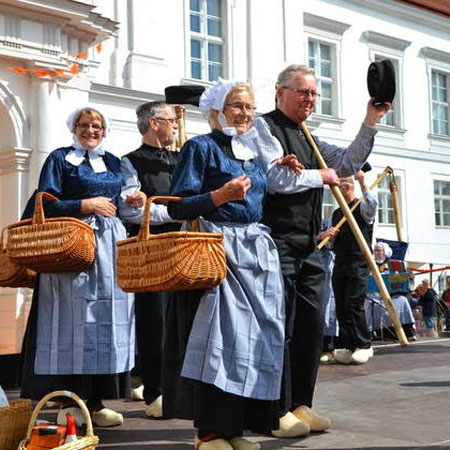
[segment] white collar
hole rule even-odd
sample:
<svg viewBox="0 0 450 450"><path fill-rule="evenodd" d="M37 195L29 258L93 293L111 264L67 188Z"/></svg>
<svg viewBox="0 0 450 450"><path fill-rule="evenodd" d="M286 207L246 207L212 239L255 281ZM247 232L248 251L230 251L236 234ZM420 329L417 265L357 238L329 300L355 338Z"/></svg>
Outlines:
<svg viewBox="0 0 450 450"><path fill-rule="evenodd" d="M90 164L94 172L97 173L106 172L107 169L102 157L105 153L105 150L100 145L93 149L85 149L78 140L74 136L74 141L72 145L75 148L66 155L65 160L75 166L79 166L83 161L87 152L89 159Z"/></svg>
<svg viewBox="0 0 450 450"><path fill-rule="evenodd" d="M222 128L222 132L228 136L232 137L231 143L232 149L234 155L238 160L242 160L246 161L254 158L256 154L256 150L255 145L253 141L257 136L257 130L252 126L248 131L242 134L238 134L235 127L226 127Z"/></svg>

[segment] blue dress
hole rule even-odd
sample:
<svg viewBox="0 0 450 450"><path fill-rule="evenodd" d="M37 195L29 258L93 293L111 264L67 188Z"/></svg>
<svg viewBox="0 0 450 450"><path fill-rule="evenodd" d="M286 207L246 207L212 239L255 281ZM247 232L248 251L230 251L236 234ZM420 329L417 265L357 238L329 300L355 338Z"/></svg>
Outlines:
<svg viewBox="0 0 450 450"><path fill-rule="evenodd" d="M99 196L109 197L116 206L120 194L122 179L120 169L120 160L108 152L102 157L108 171L95 173L87 160L76 166L67 161L66 156L73 147L56 149L47 158L41 172L38 191L50 192L58 198L57 202L45 201L45 213L47 217L67 216L76 217L89 223L95 230L96 257L93 263L82 272L42 273L32 301L37 311L33 318L35 329L35 355L32 368L35 375L79 375L114 374L130 371L134 364L134 322L133 295L124 293L116 284L116 241L126 237L125 229L119 218L96 215L82 215L81 200ZM34 194L24 211L24 217L31 217L34 206Z"/></svg>
<svg viewBox="0 0 450 450"><path fill-rule="evenodd" d="M210 134L196 137L188 141L182 149L172 180L171 195L185 197L182 201L169 204L169 214L175 219L189 219L200 216L202 230L224 233L228 275L221 285L203 292L191 322L187 324L187 346L180 359L182 378L200 382L203 394L194 399L195 411L183 408L185 399L173 400L174 391L164 389L164 412L171 416L194 419L197 428L224 432L248 428L271 430L269 421L255 419L265 408L263 404L279 399L284 349L284 307L283 286L277 250L266 226L258 223L262 216L262 208L266 187L266 176L255 160L239 161L231 153L230 138L218 131L214 131ZM228 181L245 173L252 181L244 200L231 202L217 207L212 203L211 192L223 186ZM249 426L248 417L241 417L240 424L236 416L240 416L244 407L228 404L226 398L259 400L259 412L255 406L246 412L254 419ZM185 321L193 304L188 299L193 296L187 292L178 304L178 320ZM223 414L200 407L212 393L221 406ZM182 349L186 343L169 338L165 351L166 355L177 347ZM167 328L169 333L176 333L177 323Z"/></svg>

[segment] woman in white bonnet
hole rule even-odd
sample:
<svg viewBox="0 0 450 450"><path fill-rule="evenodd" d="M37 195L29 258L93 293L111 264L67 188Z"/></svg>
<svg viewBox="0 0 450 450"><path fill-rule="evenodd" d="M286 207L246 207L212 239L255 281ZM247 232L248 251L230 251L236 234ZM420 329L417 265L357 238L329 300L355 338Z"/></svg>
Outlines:
<svg viewBox="0 0 450 450"><path fill-rule="evenodd" d="M374 249L374 257L380 272L381 273L385 273L389 272L388 261L392 257L393 252L390 246L386 243L380 241L375 244Z"/></svg>
<svg viewBox="0 0 450 450"><path fill-rule="evenodd" d="M83 271L40 274L35 289L24 344L24 366L20 396L37 400L53 390L71 390L86 400L94 424L101 426L114 426L122 424L123 418L121 414L104 407L102 399L124 397L127 373L134 366L134 328L133 295L124 293L116 284L115 244L117 240L126 238L125 228L117 215L117 203L121 190L122 178L119 159L104 149L104 139L108 130L108 120L94 106L75 109L66 123L73 134L73 145L55 150L49 154L42 168L37 191L46 191L57 197L59 201L47 201L44 206L46 217L70 216L83 220L92 226L95 233L96 255L94 262ZM66 413L70 412L79 425L85 422L80 409L69 403L59 410L58 423L65 423ZM27 204L23 217L31 217L34 206L35 193Z"/></svg>
<svg viewBox="0 0 450 450"><path fill-rule="evenodd" d="M191 419L198 430L194 446L200 450L259 450L261 446L242 437L244 430L269 433L278 427L278 409L283 361L284 329L284 310L283 287L277 250L266 226L259 224L267 183L265 174L254 158L256 131L252 126L254 107L254 94L249 84L219 80L200 98L200 108L213 128L211 133L190 139L183 147L172 180L171 195L184 197L182 201L169 204L169 213L174 219L183 220L200 216L202 230L223 233L227 258L227 277L220 286L204 291L188 291L179 293L178 298L169 304L163 376L163 411L165 416Z"/></svg>

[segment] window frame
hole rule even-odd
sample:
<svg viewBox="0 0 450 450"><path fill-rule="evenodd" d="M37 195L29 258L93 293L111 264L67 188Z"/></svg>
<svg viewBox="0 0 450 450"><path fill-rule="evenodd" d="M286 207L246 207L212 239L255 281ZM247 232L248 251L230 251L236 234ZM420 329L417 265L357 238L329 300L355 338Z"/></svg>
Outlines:
<svg viewBox="0 0 450 450"><path fill-rule="evenodd" d="M450 220L448 225L442 224L438 224L436 220L437 213L438 214L442 215L441 219L442 221L444 213L450 218L450 203L448 212L444 211L436 211L436 200L447 200L450 202L450 180L446 180L441 178L433 178L433 198L434 210L434 214L435 220L434 218L435 227L439 229L450 229ZM435 190L435 183L447 183L449 188L449 194L445 196L441 194L438 194L438 199Z"/></svg>
<svg viewBox="0 0 450 450"><path fill-rule="evenodd" d="M445 70L439 68L431 67L430 70L430 95L429 99L430 103L430 128L432 135L437 136L444 138L450 138L450 72L446 72ZM447 100L446 104L447 114L447 133L439 133L434 127L434 113L433 108L434 104L439 102L433 100L433 73L440 74L445 76L446 82Z"/></svg>
<svg viewBox="0 0 450 450"><path fill-rule="evenodd" d="M226 36L228 31L227 26L227 0L219 0L220 15L221 21L221 36L219 37L207 34L207 21L204 25L204 31L197 32L191 30L191 17L190 0L185 0L185 69L186 79L201 84L210 84L216 80L209 80L209 74L208 43L220 44L222 49L222 59L221 63L222 67L220 78L228 78L228 66L227 62L229 58L229 51ZM203 50L200 61L202 65L201 72L201 78L194 78L191 66L192 62L191 49L191 44L193 39L203 42ZM207 4L207 0L199 0L202 6L202 11L201 20L207 19L207 14L206 10Z"/></svg>

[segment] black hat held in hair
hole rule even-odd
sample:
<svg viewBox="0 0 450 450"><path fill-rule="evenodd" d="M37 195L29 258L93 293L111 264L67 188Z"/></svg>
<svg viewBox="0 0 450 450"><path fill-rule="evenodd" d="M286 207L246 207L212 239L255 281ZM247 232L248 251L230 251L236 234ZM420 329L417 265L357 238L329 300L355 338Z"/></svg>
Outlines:
<svg viewBox="0 0 450 450"><path fill-rule="evenodd" d="M390 60L386 59L381 61L373 62L369 65L367 76L367 83L370 96L374 98L374 104L379 105L387 102L391 103L395 97L396 87L394 66Z"/></svg>
<svg viewBox="0 0 450 450"><path fill-rule="evenodd" d="M201 95L205 89L203 86L195 85L177 85L175 86L169 86L165 88L166 103L173 104L190 104L195 106L199 106L199 100Z"/></svg>

